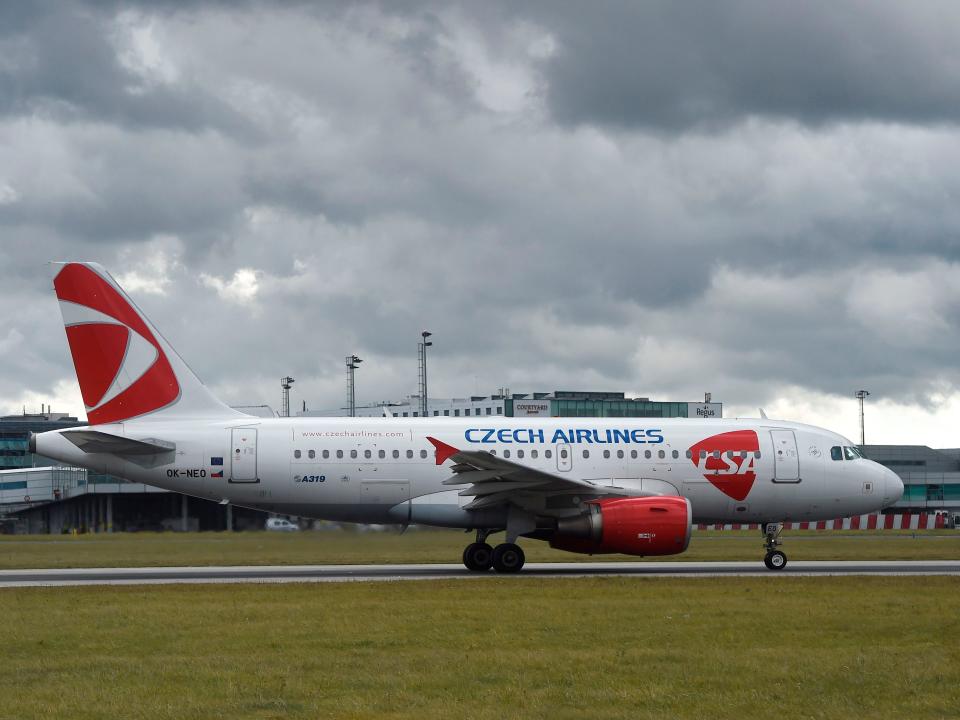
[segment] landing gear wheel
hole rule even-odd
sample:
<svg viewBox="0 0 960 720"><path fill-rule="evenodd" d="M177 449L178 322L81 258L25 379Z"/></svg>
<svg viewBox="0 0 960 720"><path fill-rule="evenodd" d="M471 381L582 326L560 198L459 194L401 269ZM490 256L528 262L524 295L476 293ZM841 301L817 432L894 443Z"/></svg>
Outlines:
<svg viewBox="0 0 960 720"><path fill-rule="evenodd" d="M783 527L783 523L779 522L772 522L770 523L764 523L762 527L765 539L764 546L766 553L764 559L765 566L770 570L778 571L786 567L787 559L786 554L776 548L782 544L780 537Z"/></svg>
<svg viewBox="0 0 960 720"><path fill-rule="evenodd" d="M494 550L489 544L475 542L467 546L463 553L463 562L467 569L476 572L488 571L493 566Z"/></svg>
<svg viewBox="0 0 960 720"><path fill-rule="evenodd" d="M764 559L764 563L767 568L771 570L781 570L785 568L787 564L787 556L781 551L775 550L767 553Z"/></svg>
<svg viewBox="0 0 960 720"><path fill-rule="evenodd" d="M517 545L513 543L504 543L497 546L493 551L493 566L496 571L502 573L514 573L519 571L523 567L525 560L525 556L523 550Z"/></svg>

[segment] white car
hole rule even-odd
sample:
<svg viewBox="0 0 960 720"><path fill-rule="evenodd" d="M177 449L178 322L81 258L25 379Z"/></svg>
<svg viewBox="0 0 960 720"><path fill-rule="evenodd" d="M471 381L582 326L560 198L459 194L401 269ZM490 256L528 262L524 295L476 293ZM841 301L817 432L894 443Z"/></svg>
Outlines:
<svg viewBox="0 0 960 720"><path fill-rule="evenodd" d="M300 530L299 526L295 523L285 518L270 518L266 520L265 529L269 531L280 531L287 532Z"/></svg>

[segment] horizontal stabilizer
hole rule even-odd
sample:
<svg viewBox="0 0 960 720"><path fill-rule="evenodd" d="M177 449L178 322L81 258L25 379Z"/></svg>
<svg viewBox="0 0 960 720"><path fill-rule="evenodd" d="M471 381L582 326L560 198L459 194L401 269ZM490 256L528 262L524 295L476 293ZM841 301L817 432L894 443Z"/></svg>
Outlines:
<svg viewBox="0 0 960 720"><path fill-rule="evenodd" d="M176 447L173 443L155 439L137 440L100 431L88 430L68 430L61 433L68 440L86 453L96 453L111 454L121 456L135 456L156 455L174 451Z"/></svg>

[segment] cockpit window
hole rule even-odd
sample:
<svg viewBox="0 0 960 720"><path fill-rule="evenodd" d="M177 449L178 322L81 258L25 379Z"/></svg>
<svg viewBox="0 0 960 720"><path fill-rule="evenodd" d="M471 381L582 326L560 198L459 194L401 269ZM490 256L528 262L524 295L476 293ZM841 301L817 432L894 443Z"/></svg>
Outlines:
<svg viewBox="0 0 960 720"><path fill-rule="evenodd" d="M845 446L844 448L845 459L850 460L859 459L863 458L862 452L856 447Z"/></svg>
<svg viewBox="0 0 960 720"><path fill-rule="evenodd" d="M843 454L841 446L833 446L830 451L830 455L832 460L837 461L843 460Z"/></svg>

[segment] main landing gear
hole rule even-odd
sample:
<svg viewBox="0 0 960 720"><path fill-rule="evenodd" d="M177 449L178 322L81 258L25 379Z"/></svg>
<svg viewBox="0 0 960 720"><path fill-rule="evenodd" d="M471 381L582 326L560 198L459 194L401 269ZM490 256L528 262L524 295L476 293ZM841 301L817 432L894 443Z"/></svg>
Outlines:
<svg viewBox="0 0 960 720"><path fill-rule="evenodd" d="M501 543L494 548L485 542L491 531L484 529L478 529L476 542L472 543L466 547L463 553L463 562L467 569L476 572L485 572L492 568L501 573L516 573L524 566L525 558L523 550L517 545L513 543Z"/></svg>
<svg viewBox="0 0 960 720"><path fill-rule="evenodd" d="M786 554L777 548L783 543L780 537L783 527L783 523L768 523L764 525L765 544L764 545L766 552L764 563L767 568L771 570L781 570L785 568L787 563L787 558Z"/></svg>

